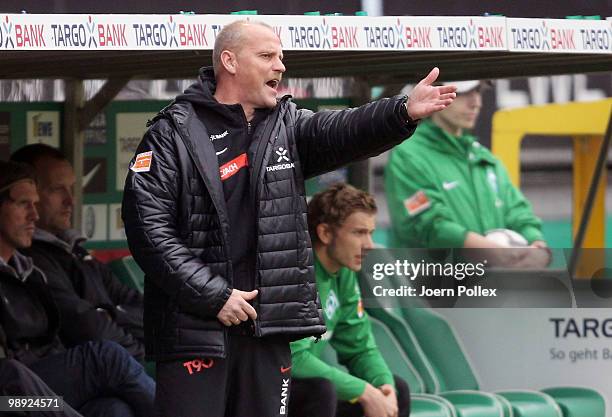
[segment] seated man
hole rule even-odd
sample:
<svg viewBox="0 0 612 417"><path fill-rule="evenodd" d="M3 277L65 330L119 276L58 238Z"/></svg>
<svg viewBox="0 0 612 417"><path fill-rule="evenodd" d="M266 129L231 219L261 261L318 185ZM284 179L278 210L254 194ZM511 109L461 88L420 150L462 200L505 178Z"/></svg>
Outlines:
<svg viewBox="0 0 612 417"><path fill-rule="evenodd" d="M59 150L42 144L26 145L14 153L10 160L29 164L34 167L38 183L39 202L37 208L40 217L37 222L32 247L24 253L32 257L35 265L44 271L54 298L62 315L61 334L63 340L71 345L90 340L109 340L117 342L125 348L136 358L142 361L144 356L143 337L143 298L140 292L123 284L115 277L107 266L94 259L82 245L85 239L78 231L70 228L73 205L72 190L75 180L74 173L70 164Z"/></svg>
<svg viewBox="0 0 612 417"><path fill-rule="evenodd" d="M35 374L31 370L21 363L13 359L2 358L0 361L0 395L12 397L21 396L41 396L50 398L59 396L54 392ZM49 411L35 413L41 417L83 417L67 404L63 404L63 409L60 411ZM8 417L19 417L29 415L24 411L8 412Z"/></svg>
<svg viewBox="0 0 612 417"><path fill-rule="evenodd" d="M476 81L453 82L457 87L457 97L451 105L422 122L411 139L403 142L392 151L385 172L385 190L392 222L392 246L411 248L495 248L503 247L486 237L487 232L497 229L509 229L521 235L534 250L506 250L493 252L504 259L498 259L499 263L509 266L521 263L531 266L546 266L549 260L549 254L542 236L540 219L535 216L529 203L518 189L510 181L507 173L500 161L466 131L474 127L482 105L481 90L484 82Z"/></svg>
<svg viewBox="0 0 612 417"><path fill-rule="evenodd" d="M375 226L376 205L372 196L347 184L338 184L314 196L308 206L308 225L314 248L316 281L321 300L327 332L317 344L313 338L299 340L291 344L292 358L292 377L289 413L291 417L355 416L378 417L409 416L409 391L406 383L391 373L376 345L368 318L363 308L356 274L361 268L365 252L373 247L372 236ZM348 373L325 363L319 357L328 342L335 349L340 363L348 367Z"/></svg>
<svg viewBox="0 0 612 417"><path fill-rule="evenodd" d="M28 165L11 162L0 162L0 276L0 346L7 358L16 360L30 368L52 391L63 397L66 402L86 417L135 417L149 417L153 415L154 382L146 375L141 365L124 349L116 343L108 341L88 342L67 350L58 339L59 313L50 294L46 278L42 271L33 265L31 259L17 251L30 246L38 217L35 206L38 200L34 174Z"/></svg>

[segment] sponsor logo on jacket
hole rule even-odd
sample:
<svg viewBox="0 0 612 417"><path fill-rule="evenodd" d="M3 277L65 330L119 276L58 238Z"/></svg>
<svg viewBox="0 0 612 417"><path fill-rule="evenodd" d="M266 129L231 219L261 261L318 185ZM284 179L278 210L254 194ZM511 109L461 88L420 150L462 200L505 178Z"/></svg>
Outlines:
<svg viewBox="0 0 612 417"><path fill-rule="evenodd" d="M423 191L419 190L411 196L407 198L403 201L405 207L407 211L410 216L414 216L426 210L431 206L431 202Z"/></svg>
<svg viewBox="0 0 612 417"><path fill-rule="evenodd" d="M153 157L153 151L150 151L137 154L133 164L130 168L133 172L146 172L150 171L152 161Z"/></svg>
<svg viewBox="0 0 612 417"><path fill-rule="evenodd" d="M244 153L219 167L220 175L221 180L224 181L229 178L235 174L241 169L248 166L248 158L246 153Z"/></svg>
<svg viewBox="0 0 612 417"><path fill-rule="evenodd" d="M226 129L225 131L219 134L216 134L210 135L210 138L211 142L216 140L221 139L227 136L229 133Z"/></svg>
<svg viewBox="0 0 612 417"><path fill-rule="evenodd" d="M267 172L283 170L287 169L291 169L295 167L293 161L292 163L288 155L288 150L282 147L278 147L275 152L276 156L275 155L277 164L271 166L267 166L266 169Z"/></svg>

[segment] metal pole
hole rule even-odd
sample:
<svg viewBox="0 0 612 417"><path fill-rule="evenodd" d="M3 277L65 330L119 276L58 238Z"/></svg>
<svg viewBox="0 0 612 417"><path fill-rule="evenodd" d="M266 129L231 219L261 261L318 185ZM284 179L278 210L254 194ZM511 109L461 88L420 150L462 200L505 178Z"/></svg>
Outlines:
<svg viewBox="0 0 612 417"><path fill-rule="evenodd" d="M62 148L70 163L72 164L76 178L76 181L73 192L74 204L72 224L75 229L81 230L82 220L83 186L82 188L84 154L83 150L84 134L79 122L80 118L80 111L83 107L84 103L84 89L83 80L72 79L66 81L65 86L66 92L65 96L64 121Z"/></svg>
<svg viewBox="0 0 612 417"><path fill-rule="evenodd" d="M370 165L369 158L365 160L353 163L348 166L348 182L352 185L367 192L371 192L370 185ZM369 102L371 96L369 83L363 78L355 78L353 89L351 96L353 97L353 106L358 106Z"/></svg>
<svg viewBox="0 0 612 417"><path fill-rule="evenodd" d="M361 6L362 10L367 12L368 16L383 16L383 0L361 0Z"/></svg>
<svg viewBox="0 0 612 417"><path fill-rule="evenodd" d="M604 172L606 165L608 152L612 138L612 114L610 115L605 135L602 142L598 157L597 163L593 173L591 182L581 218L579 227L577 231L572 252L570 257L569 268L570 278L575 276L584 241L595 199L598 186Z"/></svg>

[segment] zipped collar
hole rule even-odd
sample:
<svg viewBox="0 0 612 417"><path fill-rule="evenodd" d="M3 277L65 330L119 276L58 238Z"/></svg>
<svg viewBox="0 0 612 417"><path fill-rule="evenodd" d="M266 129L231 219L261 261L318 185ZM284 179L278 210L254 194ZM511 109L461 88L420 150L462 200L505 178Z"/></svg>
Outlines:
<svg viewBox="0 0 612 417"><path fill-rule="evenodd" d="M30 258L22 254L17 251L15 251L13 255L9 261L5 261L1 256L0 259L0 273L4 273L12 276L20 281L25 282L30 275L34 269L34 264Z"/></svg>
<svg viewBox="0 0 612 417"><path fill-rule="evenodd" d="M322 278L328 280L339 278L338 277L340 273L340 270L345 267L341 267L339 271L334 274L330 273L323 265L316 254L316 252L313 247L314 262L315 270L316 271L321 271L317 273L316 274L317 278Z"/></svg>
<svg viewBox="0 0 612 417"><path fill-rule="evenodd" d="M188 87L183 94L177 96L176 101L189 101L197 111L198 107L204 107L213 112L226 124L240 126L245 124L249 130L249 122L247 122L243 108L240 104L223 104L218 102L214 96L216 90L217 84L212 67L204 67L200 69L197 81ZM254 118L263 118L271 109L260 108L255 110L255 114Z"/></svg>
<svg viewBox="0 0 612 417"><path fill-rule="evenodd" d="M433 148L441 152L458 156L461 158L469 158L478 162L483 161L493 164L497 162L492 155L477 141L476 137L468 133L464 133L459 136L451 135L428 118L418 127L418 132L420 136L426 139L429 147Z"/></svg>
<svg viewBox="0 0 612 417"><path fill-rule="evenodd" d="M44 230L36 228L32 240L46 243L61 249L70 254L74 252L76 246L86 242L87 239L76 229L68 229L59 235L56 235Z"/></svg>

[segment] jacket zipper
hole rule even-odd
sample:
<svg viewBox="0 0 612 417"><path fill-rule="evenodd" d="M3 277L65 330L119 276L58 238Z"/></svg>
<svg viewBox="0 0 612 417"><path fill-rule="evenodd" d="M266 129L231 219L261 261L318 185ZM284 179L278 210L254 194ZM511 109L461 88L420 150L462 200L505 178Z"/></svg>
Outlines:
<svg viewBox="0 0 612 417"><path fill-rule="evenodd" d="M267 147L272 132L276 126L281 111L280 106L273 120L268 120L261 131L262 133L258 138L254 138L260 140L256 147L254 158L253 170L250 185L252 202L255 216L257 238L259 235L259 231L258 227L259 223L259 207L257 198L258 188L257 184L258 174L261 170ZM261 328L259 318L258 316L254 321L254 333L256 337L261 337ZM259 267L259 257L256 255L255 274L255 289L259 289L258 273ZM258 247L258 238L256 244L256 254ZM250 128L250 122L247 122L249 130ZM272 129L269 128L271 124Z"/></svg>

